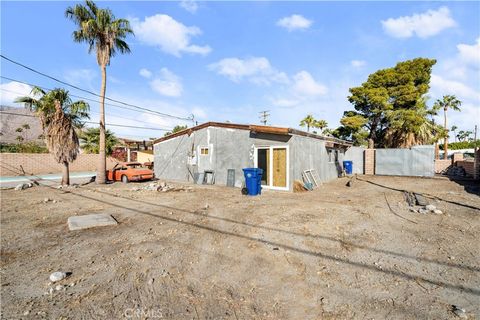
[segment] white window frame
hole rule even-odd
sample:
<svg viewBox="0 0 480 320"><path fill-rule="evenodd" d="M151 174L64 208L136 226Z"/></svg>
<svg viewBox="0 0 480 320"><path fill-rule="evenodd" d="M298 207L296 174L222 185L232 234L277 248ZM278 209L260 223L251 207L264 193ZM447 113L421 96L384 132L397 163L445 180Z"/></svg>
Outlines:
<svg viewBox="0 0 480 320"><path fill-rule="evenodd" d="M207 146L199 146L199 155L202 156L210 156L210 148ZM203 154L202 151L202 149L207 149L208 154L207 152L207 154Z"/></svg>
<svg viewBox="0 0 480 320"><path fill-rule="evenodd" d="M260 149L269 150L269 159L271 159L269 166L269 171L270 173L269 178L268 185L262 185L262 188L274 190L286 191L290 191L290 164L289 145L283 145L263 146L254 146L254 167L258 169L258 150ZM273 149L286 149L286 187L277 187L273 186Z"/></svg>

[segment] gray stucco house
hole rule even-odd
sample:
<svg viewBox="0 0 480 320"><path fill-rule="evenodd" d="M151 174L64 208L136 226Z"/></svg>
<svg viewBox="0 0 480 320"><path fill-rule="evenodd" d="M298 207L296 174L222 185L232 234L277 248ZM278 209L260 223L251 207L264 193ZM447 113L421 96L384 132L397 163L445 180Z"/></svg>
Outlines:
<svg viewBox="0 0 480 320"><path fill-rule="evenodd" d="M241 187L244 182L243 168L250 167L258 167L264 170L262 181L263 188L281 190L292 190L294 180L302 180L302 174L304 170L315 169L322 182L337 178L342 169L342 160L354 160L354 173L363 170L363 149L352 147L349 142L329 137L326 137L289 128L209 122L154 140L154 168L156 177L162 179L196 182L203 179L204 171L215 171L215 184L226 185L228 169L233 169L235 186Z"/></svg>

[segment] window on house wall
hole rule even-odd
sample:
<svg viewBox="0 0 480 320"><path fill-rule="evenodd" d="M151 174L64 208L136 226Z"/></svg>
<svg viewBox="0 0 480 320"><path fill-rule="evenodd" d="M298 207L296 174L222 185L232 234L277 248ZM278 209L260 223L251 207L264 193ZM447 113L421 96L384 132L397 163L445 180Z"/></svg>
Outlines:
<svg viewBox="0 0 480 320"><path fill-rule="evenodd" d="M205 147L201 147L203 148L200 148L200 154L203 155L208 155L209 153L209 148Z"/></svg>
<svg viewBox="0 0 480 320"><path fill-rule="evenodd" d="M329 162L331 163L335 162L335 157L334 150L332 149L328 149L328 154Z"/></svg>

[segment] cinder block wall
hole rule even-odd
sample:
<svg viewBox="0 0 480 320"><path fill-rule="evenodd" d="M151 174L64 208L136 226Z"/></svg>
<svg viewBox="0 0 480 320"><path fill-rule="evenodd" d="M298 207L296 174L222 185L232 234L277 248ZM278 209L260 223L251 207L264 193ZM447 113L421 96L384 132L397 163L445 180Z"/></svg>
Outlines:
<svg viewBox="0 0 480 320"><path fill-rule="evenodd" d="M435 162L435 173L440 173L445 170L452 165L452 160L450 159L444 160L436 159Z"/></svg>
<svg viewBox="0 0 480 320"><path fill-rule="evenodd" d="M16 153L0 153L0 176L34 175L41 174L60 173L62 169L62 165L57 163L51 154L38 154ZM70 164L70 172L95 171L97 166L99 157L98 154L80 154L74 162ZM107 170L113 167L118 160L111 158L107 158Z"/></svg>

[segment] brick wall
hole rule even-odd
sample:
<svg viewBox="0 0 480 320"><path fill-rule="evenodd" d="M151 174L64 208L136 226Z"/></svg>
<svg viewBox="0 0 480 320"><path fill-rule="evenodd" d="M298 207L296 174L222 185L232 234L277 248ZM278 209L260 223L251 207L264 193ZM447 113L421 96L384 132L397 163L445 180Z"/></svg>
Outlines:
<svg viewBox="0 0 480 320"><path fill-rule="evenodd" d="M464 168L467 175L467 176L472 177L474 177L475 173L475 169L474 162L473 160L465 160L461 161L457 161L455 165L460 166Z"/></svg>
<svg viewBox="0 0 480 320"><path fill-rule="evenodd" d="M62 169L62 166L56 162L51 154L37 154L15 153L0 153L0 176L13 176L25 174L30 175L56 173L60 173ZM74 162L70 164L70 172L89 171L96 171L96 169L99 157L97 154L80 154ZM107 170L115 166L116 160L111 158L107 158Z"/></svg>
<svg viewBox="0 0 480 320"><path fill-rule="evenodd" d="M450 159L444 160L436 159L435 162L435 173L441 173L445 170L452 165L452 160Z"/></svg>
<svg viewBox="0 0 480 320"><path fill-rule="evenodd" d="M375 149L365 149L364 154L364 174L367 175L374 175L375 173Z"/></svg>

